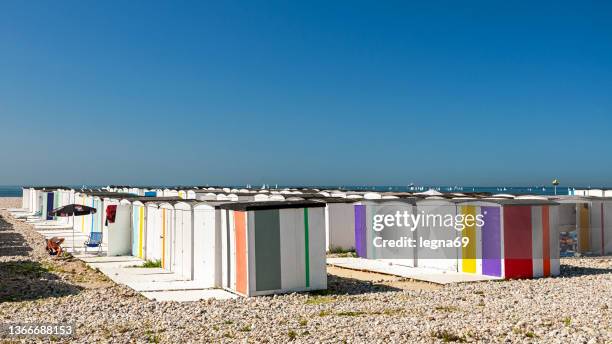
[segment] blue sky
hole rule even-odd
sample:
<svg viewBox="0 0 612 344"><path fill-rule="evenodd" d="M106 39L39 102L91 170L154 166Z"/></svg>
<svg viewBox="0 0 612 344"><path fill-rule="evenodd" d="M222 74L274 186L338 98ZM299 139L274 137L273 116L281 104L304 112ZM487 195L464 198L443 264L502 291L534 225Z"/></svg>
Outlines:
<svg viewBox="0 0 612 344"><path fill-rule="evenodd" d="M482 186L547 184L556 176L565 185L612 185L612 6L610 2L386 2L334 1L309 2L31 1L1 1L0 10L0 184L96 184L115 183L148 184L352 184L405 185L409 183Z"/></svg>

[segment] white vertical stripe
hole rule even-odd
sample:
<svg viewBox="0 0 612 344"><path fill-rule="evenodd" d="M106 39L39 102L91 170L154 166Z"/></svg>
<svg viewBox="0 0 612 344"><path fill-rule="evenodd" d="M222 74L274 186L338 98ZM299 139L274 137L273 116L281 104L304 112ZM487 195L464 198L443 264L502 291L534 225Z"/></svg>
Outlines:
<svg viewBox="0 0 612 344"><path fill-rule="evenodd" d="M246 217L246 238L245 236L247 253L246 254L247 264L247 296L252 295L256 290L256 267L255 256L256 252L255 239L255 224L254 211L245 211Z"/></svg>
<svg viewBox="0 0 612 344"><path fill-rule="evenodd" d="M604 248L605 254L612 254L612 201L604 201Z"/></svg>
<svg viewBox="0 0 612 344"><path fill-rule="evenodd" d="M560 237L558 228L559 228L558 222L559 220L558 214L559 208L555 206L549 206L549 232L550 272L551 276L556 276L560 274L560 263L559 259L560 253Z"/></svg>
<svg viewBox="0 0 612 344"><path fill-rule="evenodd" d="M304 230L304 220L303 209L279 209L280 233L281 283L281 289L288 290L305 287L305 273Z"/></svg>
<svg viewBox="0 0 612 344"><path fill-rule="evenodd" d="M532 239L532 255L533 277L543 277L543 237L542 214L542 206L535 206L531 206Z"/></svg>
<svg viewBox="0 0 612 344"><path fill-rule="evenodd" d="M308 208L309 236L309 260L310 282L310 289L327 289L326 257L324 248L325 238L325 221L324 208ZM300 217L302 220L302 228L303 228L303 209L299 209L302 213ZM302 245L302 252L304 249L304 245Z"/></svg>
<svg viewBox="0 0 612 344"><path fill-rule="evenodd" d="M331 239L330 217L330 213L332 210L330 209L332 204L330 203L326 205L325 210L325 245L326 251L330 251L331 249L332 244Z"/></svg>
<svg viewBox="0 0 612 344"><path fill-rule="evenodd" d="M236 231L234 217L234 210L227 210L229 215L229 235L230 244L229 242L230 255L229 268L230 266L229 273L229 278L230 282L229 289L236 290L236 261L235 238L235 233Z"/></svg>

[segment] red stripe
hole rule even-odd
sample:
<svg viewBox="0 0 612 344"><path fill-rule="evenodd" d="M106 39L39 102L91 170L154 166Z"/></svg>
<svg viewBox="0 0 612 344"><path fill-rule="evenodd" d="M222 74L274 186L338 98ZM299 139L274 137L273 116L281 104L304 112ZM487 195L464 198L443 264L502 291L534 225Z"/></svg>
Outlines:
<svg viewBox="0 0 612 344"><path fill-rule="evenodd" d="M543 275L546 277L550 276L550 234L549 211L549 206L542 206L542 218L543 240Z"/></svg>
<svg viewBox="0 0 612 344"><path fill-rule="evenodd" d="M531 206L506 206L504 209L504 249L505 255L504 259L505 273L505 278L509 279L520 278L533 278L532 249L532 239L531 210Z"/></svg>

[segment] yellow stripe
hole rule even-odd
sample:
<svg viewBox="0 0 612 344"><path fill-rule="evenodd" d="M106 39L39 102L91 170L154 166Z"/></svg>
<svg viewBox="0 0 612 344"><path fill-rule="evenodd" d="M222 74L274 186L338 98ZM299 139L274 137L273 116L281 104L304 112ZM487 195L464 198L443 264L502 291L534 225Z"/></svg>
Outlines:
<svg viewBox="0 0 612 344"><path fill-rule="evenodd" d="M476 234L475 221L476 211L475 206L462 206L461 211L463 215L463 222L465 226L464 230L462 232L462 236L469 238L469 242L467 246L463 247L462 245L462 271L469 273L476 273ZM471 227L466 225L465 217L468 215L474 216L469 220Z"/></svg>
<svg viewBox="0 0 612 344"><path fill-rule="evenodd" d="M588 204L581 204L580 207L580 225L579 229L580 245L578 251L582 253L590 251L590 236L589 229L590 225L589 220L589 211Z"/></svg>
<svg viewBox="0 0 612 344"><path fill-rule="evenodd" d="M143 231L144 211L144 207L140 207L139 220L139 257L142 258L143 258Z"/></svg>

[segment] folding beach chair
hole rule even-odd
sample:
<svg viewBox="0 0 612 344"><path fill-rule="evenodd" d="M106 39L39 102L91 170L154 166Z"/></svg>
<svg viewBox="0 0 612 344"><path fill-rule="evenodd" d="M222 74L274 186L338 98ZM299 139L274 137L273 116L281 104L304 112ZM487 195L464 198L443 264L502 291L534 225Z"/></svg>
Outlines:
<svg viewBox="0 0 612 344"><path fill-rule="evenodd" d="M87 248L98 248L98 252L101 252L102 248L102 232L91 232L89 236L89 239L84 242L85 252L87 252Z"/></svg>

